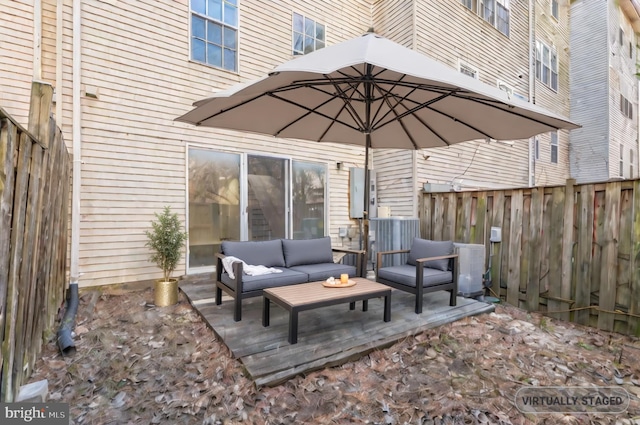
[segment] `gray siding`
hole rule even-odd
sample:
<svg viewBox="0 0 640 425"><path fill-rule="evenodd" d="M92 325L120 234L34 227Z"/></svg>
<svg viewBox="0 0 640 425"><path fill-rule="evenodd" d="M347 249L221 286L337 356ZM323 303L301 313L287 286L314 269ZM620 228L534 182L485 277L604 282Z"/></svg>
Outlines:
<svg viewBox="0 0 640 425"><path fill-rule="evenodd" d="M607 2L586 0L572 2L571 9L571 33L570 37L571 69L570 97L571 101L571 119L584 127L574 130L570 133L570 162L571 174L579 183L606 180L609 176L609 155L608 151L609 139L609 56Z"/></svg>

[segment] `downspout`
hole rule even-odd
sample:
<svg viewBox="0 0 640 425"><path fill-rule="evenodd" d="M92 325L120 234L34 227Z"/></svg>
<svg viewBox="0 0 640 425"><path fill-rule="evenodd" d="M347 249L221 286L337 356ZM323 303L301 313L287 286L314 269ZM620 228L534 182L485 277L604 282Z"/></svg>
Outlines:
<svg viewBox="0 0 640 425"><path fill-rule="evenodd" d="M535 24L535 0L529 0L529 44L528 48L529 64L529 91L528 95L530 103L535 104ZM532 188L535 184L535 136L529 139L528 176L528 186Z"/></svg>
<svg viewBox="0 0 640 425"><path fill-rule="evenodd" d="M411 154L412 168L412 175L411 186L414 191L414 196L412 197L413 211L413 217L418 217L419 211L419 197L421 192L416 189L418 180L417 165L418 165L417 156L418 152L414 149ZM417 51L417 2L418 1L414 0L412 4L412 50Z"/></svg>
<svg viewBox="0 0 640 425"><path fill-rule="evenodd" d="M78 304L78 281L79 277L78 268L79 259L80 199L81 169L81 106L80 102L81 80L81 0L73 0L73 30L72 100L72 148L73 158L72 181L72 203L71 236L70 271L70 280L66 310L57 334L58 345L63 355L75 353L75 346L72 335Z"/></svg>

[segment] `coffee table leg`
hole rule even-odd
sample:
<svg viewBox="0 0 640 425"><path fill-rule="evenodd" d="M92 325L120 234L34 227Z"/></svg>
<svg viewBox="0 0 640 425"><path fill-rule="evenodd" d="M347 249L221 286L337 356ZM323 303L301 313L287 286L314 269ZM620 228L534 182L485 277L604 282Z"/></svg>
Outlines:
<svg viewBox="0 0 640 425"><path fill-rule="evenodd" d="M391 319L390 315L391 313L391 294L384 296L384 322L389 322Z"/></svg>
<svg viewBox="0 0 640 425"><path fill-rule="evenodd" d="M270 301L267 297L263 297L263 312L262 323L264 327L268 327L270 323Z"/></svg>
<svg viewBox="0 0 640 425"><path fill-rule="evenodd" d="M364 299L366 300L363 300L362 305L362 311L364 312L368 311L368 299Z"/></svg>
<svg viewBox="0 0 640 425"><path fill-rule="evenodd" d="M295 344L297 343L298 321L298 311L294 309L290 312L289 321L289 333L288 340L290 344Z"/></svg>
<svg viewBox="0 0 640 425"><path fill-rule="evenodd" d="M350 302L349 305L349 309L351 310L355 310L355 304L357 303L353 302Z"/></svg>

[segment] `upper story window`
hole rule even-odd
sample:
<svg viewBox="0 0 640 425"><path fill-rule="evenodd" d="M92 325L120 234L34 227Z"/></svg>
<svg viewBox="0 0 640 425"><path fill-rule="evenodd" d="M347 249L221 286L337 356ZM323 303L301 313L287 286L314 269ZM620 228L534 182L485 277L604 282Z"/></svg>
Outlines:
<svg viewBox="0 0 640 425"><path fill-rule="evenodd" d="M509 36L510 26L509 17L510 13L509 8L509 0L459 0L463 5L477 14L507 36Z"/></svg>
<svg viewBox="0 0 640 425"><path fill-rule="evenodd" d="M293 31L292 35L293 45L293 55L303 55L325 47L325 25L317 22L302 15L297 13L293 13Z"/></svg>
<svg viewBox="0 0 640 425"><path fill-rule="evenodd" d="M622 143L620 143L619 146L619 175L620 177L624 177L624 147Z"/></svg>
<svg viewBox="0 0 640 425"><path fill-rule="evenodd" d="M475 79L479 79L479 73L478 69L467 63L462 60L458 60L458 68L459 72L460 72L471 77Z"/></svg>
<svg viewBox="0 0 640 425"><path fill-rule="evenodd" d="M556 131L551 133L551 140L550 144L551 150L551 163L557 164L558 162L558 151L559 147L558 142L558 132Z"/></svg>
<svg viewBox="0 0 640 425"><path fill-rule="evenodd" d="M543 83L555 91L558 91L558 64L557 55L555 48L551 48L541 41L536 41L536 78Z"/></svg>
<svg viewBox="0 0 640 425"><path fill-rule="evenodd" d="M630 119L633 119L633 105L626 97L621 94L620 97L620 109L624 116L625 116Z"/></svg>
<svg viewBox="0 0 640 425"><path fill-rule="evenodd" d="M557 21L559 18L559 4L558 0L552 0L551 3L551 14Z"/></svg>
<svg viewBox="0 0 640 425"><path fill-rule="evenodd" d="M238 40L238 0L191 0L191 56L192 60L230 71L237 72L238 54L237 50Z"/></svg>
<svg viewBox="0 0 640 425"><path fill-rule="evenodd" d="M635 178L635 153L633 149L630 149L629 156L630 154L629 165L629 178L631 179Z"/></svg>

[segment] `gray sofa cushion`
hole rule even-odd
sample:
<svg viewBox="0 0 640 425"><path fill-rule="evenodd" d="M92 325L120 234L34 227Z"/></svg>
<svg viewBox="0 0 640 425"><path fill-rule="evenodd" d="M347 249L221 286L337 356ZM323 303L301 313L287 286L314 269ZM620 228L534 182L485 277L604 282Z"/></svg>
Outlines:
<svg viewBox="0 0 640 425"><path fill-rule="evenodd" d="M356 269L354 266L332 263L322 263L318 264L313 264L294 266L290 270L306 273L309 277L309 281L322 281L327 279L330 277L339 278L341 274L348 274L350 278L356 276Z"/></svg>
<svg viewBox="0 0 640 425"><path fill-rule="evenodd" d="M417 259L449 255L453 253L454 246L452 241L435 241L418 238L414 238L411 249L409 253L407 263L414 266L418 264L416 262ZM448 271L449 259L442 259L425 262L425 267L444 271Z"/></svg>
<svg viewBox="0 0 640 425"><path fill-rule="evenodd" d="M243 274L242 278L243 284L243 292L247 292L269 288L303 283L307 282L308 274L285 268L277 267L283 271L282 273L277 273L253 276ZM235 290L235 282L229 278L229 276L224 272L221 277L221 281L226 285Z"/></svg>
<svg viewBox="0 0 640 425"><path fill-rule="evenodd" d="M241 259L249 265L263 265L269 267L285 267L285 262L282 247L282 241L278 239L267 241L223 241L221 245L221 250L224 255L229 256L233 256Z"/></svg>
<svg viewBox="0 0 640 425"><path fill-rule="evenodd" d="M378 278L384 279L412 287L416 287L416 267L409 265L400 265L381 268L378 271ZM428 287L452 282L452 278L453 276L451 271L445 271L429 268L423 268L423 287Z"/></svg>
<svg viewBox="0 0 640 425"><path fill-rule="evenodd" d="M328 237L314 239L300 240L282 239L282 250L284 254L286 267L291 267L300 265L304 265L324 263L333 263L333 255L331 245L331 239Z"/></svg>

